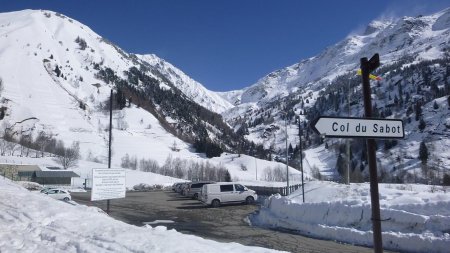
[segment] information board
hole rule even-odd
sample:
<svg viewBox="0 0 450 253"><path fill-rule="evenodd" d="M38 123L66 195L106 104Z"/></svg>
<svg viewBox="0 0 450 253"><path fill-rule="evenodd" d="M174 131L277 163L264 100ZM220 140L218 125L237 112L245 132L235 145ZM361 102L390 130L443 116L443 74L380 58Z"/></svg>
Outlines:
<svg viewBox="0 0 450 253"><path fill-rule="evenodd" d="M93 179L91 197L91 201L111 199L124 198L126 191L126 174L124 169L113 169L104 168L100 169L93 169L92 172Z"/></svg>

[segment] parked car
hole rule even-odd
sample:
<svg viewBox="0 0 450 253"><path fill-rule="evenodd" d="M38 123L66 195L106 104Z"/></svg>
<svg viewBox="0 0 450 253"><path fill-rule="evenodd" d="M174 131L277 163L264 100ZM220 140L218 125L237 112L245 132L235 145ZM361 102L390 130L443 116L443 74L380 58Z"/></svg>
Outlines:
<svg viewBox="0 0 450 253"><path fill-rule="evenodd" d="M53 189L58 189L55 187L45 187L39 191L41 192L39 193L45 193L50 190Z"/></svg>
<svg viewBox="0 0 450 253"><path fill-rule="evenodd" d="M175 183L172 185L172 189L175 193L177 188L181 183L177 182L179 183Z"/></svg>
<svg viewBox="0 0 450 253"><path fill-rule="evenodd" d="M190 197L193 199L199 199L200 194L202 190L203 185L208 184L215 183L212 181L203 181L199 182L195 182L189 183L185 189L185 196Z"/></svg>
<svg viewBox="0 0 450 253"><path fill-rule="evenodd" d="M186 183L182 183L179 188L178 192L182 195L185 195L186 191L186 187L187 189L188 185L190 182L184 182Z"/></svg>
<svg viewBox="0 0 450 253"><path fill-rule="evenodd" d="M71 197L69 192L65 190L61 189L48 189L48 190L43 192L41 191L42 193L47 195L52 198L59 200L62 200L67 201L71 200Z"/></svg>
<svg viewBox="0 0 450 253"><path fill-rule="evenodd" d="M218 207L222 204L227 203L238 203L240 202L250 204L254 203L255 200L257 200L257 195L255 191L251 190L240 184L229 182L222 182L218 183L208 184L203 185L201 195L201 200L203 204L212 206L213 207Z"/></svg>

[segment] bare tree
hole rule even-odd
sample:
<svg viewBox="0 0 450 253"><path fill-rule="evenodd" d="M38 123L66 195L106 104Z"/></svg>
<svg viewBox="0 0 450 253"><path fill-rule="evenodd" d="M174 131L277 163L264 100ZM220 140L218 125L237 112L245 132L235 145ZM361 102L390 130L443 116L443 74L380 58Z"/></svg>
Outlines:
<svg viewBox="0 0 450 253"><path fill-rule="evenodd" d="M119 111L117 114L117 119L116 117L117 123L117 129L124 130L126 130L128 128L128 124L125 120L125 112L123 111Z"/></svg>
<svg viewBox="0 0 450 253"><path fill-rule="evenodd" d="M174 173L175 177L179 178L183 178L186 173L185 173L184 169L186 166L186 162L179 158L175 158L173 162Z"/></svg>
<svg viewBox="0 0 450 253"><path fill-rule="evenodd" d="M7 146L6 150L9 151L11 156L14 156L16 149L17 151L18 145L16 142L9 141L7 142Z"/></svg>
<svg viewBox="0 0 450 253"><path fill-rule="evenodd" d="M7 149L8 142L4 141L6 140L0 139L0 154L1 156L5 156Z"/></svg>
<svg viewBox="0 0 450 253"><path fill-rule="evenodd" d="M159 170L159 166L157 162L157 161L151 159L145 160L147 159L141 159L139 163L140 170L146 172L152 172L154 173L158 171Z"/></svg>
<svg viewBox="0 0 450 253"><path fill-rule="evenodd" d="M160 174L168 176L173 176L174 173L173 168L173 160L172 155L168 154L170 155L166 158L166 160L164 164L161 168Z"/></svg>
<svg viewBox="0 0 450 253"><path fill-rule="evenodd" d="M64 145L63 147L63 151L60 149L58 149L58 153L56 159L55 157L55 161L59 164L65 169L67 169L76 166L80 157L79 143L78 142L74 142L70 148L64 148Z"/></svg>
<svg viewBox="0 0 450 253"><path fill-rule="evenodd" d="M124 168L129 168L130 166L130 157L128 153L126 153L124 157L121 158L121 167Z"/></svg>
<svg viewBox="0 0 450 253"><path fill-rule="evenodd" d="M1 77L0 80L0 97L4 89L3 81Z"/></svg>
<svg viewBox="0 0 450 253"><path fill-rule="evenodd" d="M35 142L36 146L39 152L37 152L36 151L36 156L37 158L40 151L41 158L42 157L44 157L44 154L45 150L51 139L51 136L47 135L45 132L41 131L36 138Z"/></svg>
<svg viewBox="0 0 450 253"><path fill-rule="evenodd" d="M19 139L20 151L20 156L23 157L23 156L28 157L29 155L30 149L32 142L32 138L31 134L22 134Z"/></svg>

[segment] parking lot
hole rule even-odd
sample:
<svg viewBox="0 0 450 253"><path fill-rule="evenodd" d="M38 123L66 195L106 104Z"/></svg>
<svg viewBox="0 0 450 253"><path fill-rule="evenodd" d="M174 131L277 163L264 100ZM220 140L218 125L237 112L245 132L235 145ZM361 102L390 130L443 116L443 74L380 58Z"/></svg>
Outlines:
<svg viewBox="0 0 450 253"><path fill-rule="evenodd" d="M372 249L310 238L292 233L272 230L250 226L246 216L258 210L258 205L229 205L218 208L209 208L202 205L199 201L190 199L170 191L154 191L150 192L127 192L125 199L110 200L110 216L127 223L142 226L147 222L152 222L152 226L162 225L186 234L191 234L205 238L223 242L235 242L243 244L293 252L372 252ZM90 202L90 192L86 193L71 193L73 200L79 203L99 207L106 211L106 201Z"/></svg>

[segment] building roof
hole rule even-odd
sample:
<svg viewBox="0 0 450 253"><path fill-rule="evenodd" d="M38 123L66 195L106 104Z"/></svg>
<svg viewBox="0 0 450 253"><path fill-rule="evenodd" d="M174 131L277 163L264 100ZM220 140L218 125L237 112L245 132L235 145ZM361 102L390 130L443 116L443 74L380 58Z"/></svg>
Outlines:
<svg viewBox="0 0 450 253"><path fill-rule="evenodd" d="M50 170L62 170L62 168L58 167L53 167L47 166L46 168Z"/></svg>
<svg viewBox="0 0 450 253"><path fill-rule="evenodd" d="M75 177L79 177L79 175L78 175L72 171L36 171L36 177L39 178L45 177L48 178L66 178L71 177L69 178Z"/></svg>
<svg viewBox="0 0 450 253"><path fill-rule="evenodd" d="M19 172L30 172L37 171L41 170L39 166L35 165L27 165L9 164L0 164L0 170L8 169L8 168L17 170Z"/></svg>

